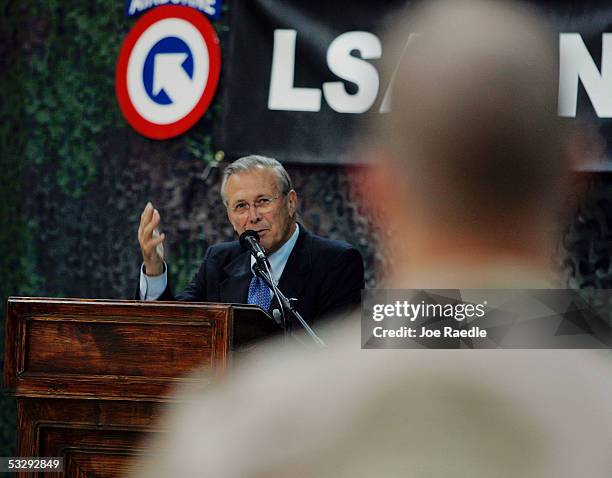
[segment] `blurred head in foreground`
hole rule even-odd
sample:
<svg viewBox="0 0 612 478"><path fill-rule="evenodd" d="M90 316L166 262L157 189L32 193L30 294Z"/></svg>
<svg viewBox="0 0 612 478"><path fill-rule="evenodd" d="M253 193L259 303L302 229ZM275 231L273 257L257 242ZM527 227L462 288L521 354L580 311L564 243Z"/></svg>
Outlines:
<svg viewBox="0 0 612 478"><path fill-rule="evenodd" d="M137 477L191 476L240 478L321 477L515 478L590 476L600 478L612 477L612 413L612 379L607 358L587 350L360 350L359 329L337 329L338 338L327 350L305 355L275 347L243 366L225 384L178 407L165 423L171 431L154 446L151 457L137 465ZM387 72L393 72L401 51L403 60L395 75L393 107L371 127L371 155L378 163L367 176L368 202L381 205L381 218L394 226L396 235L391 241L394 268L387 284L399 288L427 282L429 287L512 287L514 265L528 269L519 279L523 288L535 285L540 274L529 269L548 269L548 234L566 171L558 143L563 133L556 117L556 54L546 25L526 6L498 2L449 0L428 2L399 21L389 35L391 51ZM486 275L486 268L503 272L495 282Z"/></svg>
<svg viewBox="0 0 612 478"><path fill-rule="evenodd" d="M400 279L402 284L429 269L458 268L476 268L504 258L517 263L548 267L551 255L550 246L559 199L563 195L567 168L561 146L565 138L561 121L557 116L557 53L553 32L530 7L509 2L475 1L427 1L421 8L409 13L389 31L385 45L385 68L383 77L393 78L393 94L389 113L372 115L367 156L374 165L366 180L367 202L382 206L379 213L393 231L386 245L395 266L392 281Z"/></svg>

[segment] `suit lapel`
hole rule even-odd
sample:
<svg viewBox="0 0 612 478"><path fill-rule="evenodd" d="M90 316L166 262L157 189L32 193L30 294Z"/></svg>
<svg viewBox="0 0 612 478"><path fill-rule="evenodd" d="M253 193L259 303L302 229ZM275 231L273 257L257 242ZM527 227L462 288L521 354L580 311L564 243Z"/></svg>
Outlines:
<svg viewBox="0 0 612 478"><path fill-rule="evenodd" d="M300 233L281 276L278 285L287 298L300 298L312 269L311 256L311 236L300 224ZM252 275L250 267L250 253L246 251L240 254L223 268L227 278L219 284L220 302L231 303L247 303L248 290ZM272 304L277 304L275 299Z"/></svg>
<svg viewBox="0 0 612 478"><path fill-rule="evenodd" d="M219 286L221 302L230 303L246 303L247 299L249 285L252 277L252 273L250 269L250 254L246 251L237 256L237 257L224 267L224 271L227 276L227 278L221 282Z"/></svg>
<svg viewBox="0 0 612 478"><path fill-rule="evenodd" d="M295 245L289 257L278 284L279 288L287 298L296 298L300 297L305 286L312 269L310 243L311 239L310 235L300 223L300 232Z"/></svg>

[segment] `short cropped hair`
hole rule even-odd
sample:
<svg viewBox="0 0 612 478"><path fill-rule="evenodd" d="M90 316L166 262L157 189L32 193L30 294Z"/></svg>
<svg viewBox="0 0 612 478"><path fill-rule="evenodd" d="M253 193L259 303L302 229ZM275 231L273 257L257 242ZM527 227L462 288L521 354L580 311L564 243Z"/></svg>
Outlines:
<svg viewBox="0 0 612 478"><path fill-rule="evenodd" d="M558 71L557 35L542 16L531 6L500 1L470 0L438 0L421 3L398 20L385 41L386 60L383 64L384 76L395 79L390 112L386 115L372 115L380 134L375 145L390 152L398 169L397 176L405 182L405 188L425 199L421 207L431 208L426 214L441 221L465 224L466 217L477 218L483 223L491 219L527 211L531 213L539 206L551 207L559 201L559 194L568 166L562 148L567 126L557 114ZM452 30L454 35L440 34Z"/></svg>
<svg viewBox="0 0 612 478"><path fill-rule="evenodd" d="M253 170L259 168L265 168L273 170L277 176L277 185L279 193L285 195L293 189L291 178L281 163L275 159L258 155L250 155L238 159L227 166L223 173L221 188L221 196L224 204L227 205L226 190L226 185L229 178L232 174Z"/></svg>

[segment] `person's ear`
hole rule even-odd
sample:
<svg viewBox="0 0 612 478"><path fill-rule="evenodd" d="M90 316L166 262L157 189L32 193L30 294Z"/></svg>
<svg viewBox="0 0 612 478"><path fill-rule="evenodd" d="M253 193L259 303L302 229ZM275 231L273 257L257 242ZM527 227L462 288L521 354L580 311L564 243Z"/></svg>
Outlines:
<svg viewBox="0 0 612 478"><path fill-rule="evenodd" d="M292 189L287 194L287 202L289 213L291 217L294 217L297 209L297 205L298 199L296 191Z"/></svg>
<svg viewBox="0 0 612 478"><path fill-rule="evenodd" d="M402 172L398 171L397 164L382 151L371 151L368 155L367 166L357 174L354 180L354 186L362 205L379 225L385 229L406 212L405 191L402 190L400 179Z"/></svg>

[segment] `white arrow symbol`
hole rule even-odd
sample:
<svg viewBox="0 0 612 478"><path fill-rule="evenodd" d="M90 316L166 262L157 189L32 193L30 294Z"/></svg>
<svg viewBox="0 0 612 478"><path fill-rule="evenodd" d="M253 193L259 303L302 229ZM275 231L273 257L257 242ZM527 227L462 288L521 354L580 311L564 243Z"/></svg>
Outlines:
<svg viewBox="0 0 612 478"><path fill-rule="evenodd" d="M174 104L184 104L192 101L193 93L193 82L181 65L189 56L185 53L160 53L155 55L154 64L153 95L156 95L163 89Z"/></svg>

